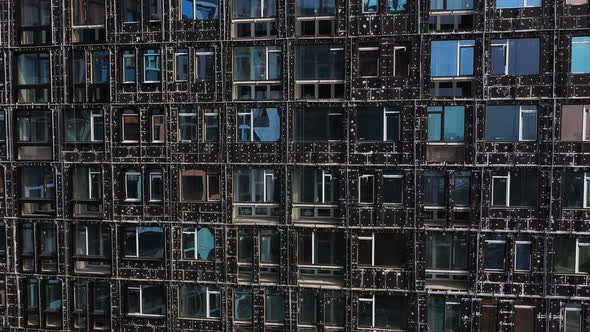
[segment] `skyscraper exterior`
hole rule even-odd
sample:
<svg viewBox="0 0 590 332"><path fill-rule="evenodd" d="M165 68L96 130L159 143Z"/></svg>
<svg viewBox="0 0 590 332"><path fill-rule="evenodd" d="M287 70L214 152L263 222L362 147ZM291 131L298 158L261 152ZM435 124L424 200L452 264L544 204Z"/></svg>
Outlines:
<svg viewBox="0 0 590 332"><path fill-rule="evenodd" d="M581 332L590 330L590 4L585 0L1 0L0 11L0 325L7 331L260 331Z"/></svg>

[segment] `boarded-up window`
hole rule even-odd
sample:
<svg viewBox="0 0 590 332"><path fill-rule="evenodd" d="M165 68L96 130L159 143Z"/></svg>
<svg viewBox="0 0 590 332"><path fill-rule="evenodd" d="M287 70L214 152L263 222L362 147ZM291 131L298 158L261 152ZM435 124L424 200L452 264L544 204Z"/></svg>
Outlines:
<svg viewBox="0 0 590 332"><path fill-rule="evenodd" d="M526 306L515 306L514 311L514 332L531 332L535 331L535 318L534 307Z"/></svg>
<svg viewBox="0 0 590 332"><path fill-rule="evenodd" d="M497 317L498 311L497 306L495 302L490 301L482 303L482 311L480 325L480 332L497 332Z"/></svg>

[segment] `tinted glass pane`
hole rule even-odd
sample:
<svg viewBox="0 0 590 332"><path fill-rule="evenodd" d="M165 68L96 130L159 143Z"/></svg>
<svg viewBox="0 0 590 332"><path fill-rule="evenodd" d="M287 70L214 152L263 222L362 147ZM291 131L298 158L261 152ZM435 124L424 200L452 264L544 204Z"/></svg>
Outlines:
<svg viewBox="0 0 590 332"><path fill-rule="evenodd" d="M554 271L557 273L575 273L576 255L576 243L575 239L567 238L559 238L554 240L553 244L555 252L554 259Z"/></svg>
<svg viewBox="0 0 590 332"><path fill-rule="evenodd" d="M511 174L510 183L510 206L534 206L537 204L538 188L538 175L534 172L515 172Z"/></svg>
<svg viewBox="0 0 590 332"><path fill-rule="evenodd" d="M486 242L485 245L484 268L488 269L501 270L505 270L505 249L506 243L494 243Z"/></svg>
<svg viewBox="0 0 590 332"><path fill-rule="evenodd" d="M563 105L561 112L561 141L581 141L582 139L583 119L584 105Z"/></svg>
<svg viewBox="0 0 590 332"><path fill-rule="evenodd" d="M508 41L509 45L508 66L508 74L515 75L524 75L537 74L539 73L540 53L540 43L539 39L513 39Z"/></svg>
<svg viewBox="0 0 590 332"><path fill-rule="evenodd" d="M526 108L529 110L534 110L532 111L526 111L521 113L521 140L533 141L537 139L537 114L535 108Z"/></svg>
<svg viewBox="0 0 590 332"><path fill-rule="evenodd" d="M446 202L446 192L445 177L440 175L434 174L426 174L424 182L424 204L432 206L444 206Z"/></svg>
<svg viewBox="0 0 590 332"><path fill-rule="evenodd" d="M444 141L464 141L464 108L460 106L449 106L444 108Z"/></svg>
<svg viewBox="0 0 590 332"><path fill-rule="evenodd" d="M435 77L440 76L457 76L457 71L458 51L457 47L458 41L433 41L431 48L431 76Z"/></svg>
<svg viewBox="0 0 590 332"><path fill-rule="evenodd" d="M407 0L388 0L388 10L393 11L400 11L407 10Z"/></svg>
<svg viewBox="0 0 590 332"><path fill-rule="evenodd" d="M590 37L572 37L572 55L571 62L572 60L571 68L572 73L590 73Z"/></svg>
<svg viewBox="0 0 590 332"><path fill-rule="evenodd" d="M376 109L372 108L365 110L359 110L357 113L357 134L359 140L375 141L379 141L383 139L383 111L380 109Z"/></svg>
<svg viewBox="0 0 590 332"><path fill-rule="evenodd" d="M402 203L402 185L403 179L400 177L384 177L383 181L384 191L384 203Z"/></svg>
<svg viewBox="0 0 590 332"><path fill-rule="evenodd" d="M491 141L518 141L518 134L519 106L488 106L486 110L486 140Z"/></svg>
<svg viewBox="0 0 590 332"><path fill-rule="evenodd" d="M515 269L521 271L530 271L531 267L531 244L521 244L517 243L515 246L516 250L515 257Z"/></svg>
<svg viewBox="0 0 590 332"><path fill-rule="evenodd" d="M505 65L505 51L507 49L503 46L491 46L491 74L498 75L504 75L506 70ZM499 41L491 41L494 43Z"/></svg>

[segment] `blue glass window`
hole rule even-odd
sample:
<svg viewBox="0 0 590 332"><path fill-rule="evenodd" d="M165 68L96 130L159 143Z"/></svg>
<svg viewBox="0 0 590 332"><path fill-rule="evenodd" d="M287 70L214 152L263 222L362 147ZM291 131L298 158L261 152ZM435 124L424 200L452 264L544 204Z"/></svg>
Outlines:
<svg viewBox="0 0 590 332"><path fill-rule="evenodd" d="M196 54L196 76L197 80L214 80L215 76L215 54L213 48L203 48L201 49L197 49Z"/></svg>
<svg viewBox="0 0 590 332"><path fill-rule="evenodd" d="M160 56L160 50L147 50L144 54L144 82L159 82L161 77Z"/></svg>
<svg viewBox="0 0 590 332"><path fill-rule="evenodd" d="M182 0L181 5L181 14L183 19L211 20L219 19L219 5L218 0Z"/></svg>
<svg viewBox="0 0 590 332"><path fill-rule="evenodd" d="M376 0L363 0L362 2L363 6L362 11L365 13L370 13L377 12L378 10L378 1Z"/></svg>
<svg viewBox="0 0 590 332"><path fill-rule="evenodd" d="M124 16L123 17L123 21L126 22L135 22L139 21L139 11L138 0L124 0L123 7L124 5L123 12Z"/></svg>
<svg viewBox="0 0 590 332"><path fill-rule="evenodd" d="M252 141L269 142L278 141L280 138L280 118L279 111L274 108L267 108L265 109L253 109L241 111L238 115L238 136L240 141Z"/></svg>
<svg viewBox="0 0 590 332"><path fill-rule="evenodd" d="M473 0L430 0L430 9L433 10L469 10L474 8L473 4Z"/></svg>
<svg viewBox="0 0 590 332"><path fill-rule="evenodd" d="M436 77L463 76L469 76L473 75L474 65L474 51L475 41L471 40L463 40L461 41L456 40L452 41L433 41L431 47L431 76Z"/></svg>
<svg viewBox="0 0 590 332"><path fill-rule="evenodd" d="M499 8L515 8L532 7L536 7L541 6L541 4L542 0L496 0L496 7Z"/></svg>
<svg viewBox="0 0 590 332"><path fill-rule="evenodd" d="M335 0L328 0L324 1L316 0L296 0L296 16L307 16L324 15L328 16L335 15L335 11L336 7Z"/></svg>
<svg viewBox="0 0 590 332"><path fill-rule="evenodd" d="M404 11L408 9L407 0L388 0L388 10L391 11Z"/></svg>
<svg viewBox="0 0 590 332"><path fill-rule="evenodd" d="M437 106L428 108L428 140L431 141L458 142L464 140L464 106Z"/></svg>
<svg viewBox="0 0 590 332"><path fill-rule="evenodd" d="M571 73L590 73L590 37L572 37L572 44Z"/></svg>
<svg viewBox="0 0 590 332"><path fill-rule="evenodd" d="M486 140L491 141L534 141L537 137L537 110L535 106L526 106L511 105L507 106L488 106L486 112Z"/></svg>
<svg viewBox="0 0 590 332"><path fill-rule="evenodd" d="M281 73L281 54L279 49L272 47L266 47L236 47L234 50L234 81L249 81L272 80L276 80L280 79Z"/></svg>
<svg viewBox="0 0 590 332"><path fill-rule="evenodd" d="M540 40L537 38L530 38L528 39L510 39L492 40L491 45L492 56L491 63L491 74L496 75L530 75L539 73L540 63Z"/></svg>
<svg viewBox="0 0 590 332"><path fill-rule="evenodd" d="M107 83L109 80L109 62L110 64L109 55L109 51L100 50L102 51L93 51L92 56L92 62L93 70L92 83Z"/></svg>

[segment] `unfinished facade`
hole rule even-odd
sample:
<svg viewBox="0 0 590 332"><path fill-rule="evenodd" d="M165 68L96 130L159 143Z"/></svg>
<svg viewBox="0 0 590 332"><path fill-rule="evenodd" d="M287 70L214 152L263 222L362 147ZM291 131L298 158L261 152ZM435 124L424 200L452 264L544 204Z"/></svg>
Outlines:
<svg viewBox="0 0 590 332"><path fill-rule="evenodd" d="M590 7L585 0L4 0L0 4L0 318L3 330L120 331L428 331L578 332L590 330Z"/></svg>

